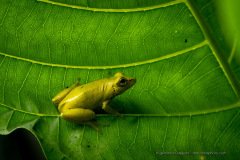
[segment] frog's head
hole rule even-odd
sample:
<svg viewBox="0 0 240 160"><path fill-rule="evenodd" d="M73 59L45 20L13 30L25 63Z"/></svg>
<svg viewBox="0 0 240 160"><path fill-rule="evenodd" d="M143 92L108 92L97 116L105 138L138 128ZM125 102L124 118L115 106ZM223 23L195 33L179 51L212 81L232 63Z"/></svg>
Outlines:
<svg viewBox="0 0 240 160"><path fill-rule="evenodd" d="M114 81L113 88L116 96L117 95L118 95L122 93L131 87L136 83L136 79L134 78L127 77L122 74L121 72L117 72L114 76Z"/></svg>

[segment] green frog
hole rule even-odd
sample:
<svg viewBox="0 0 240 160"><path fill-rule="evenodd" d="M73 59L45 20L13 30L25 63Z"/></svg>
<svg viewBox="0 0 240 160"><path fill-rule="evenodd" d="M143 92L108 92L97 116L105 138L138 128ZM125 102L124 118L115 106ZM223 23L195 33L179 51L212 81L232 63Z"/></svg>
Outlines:
<svg viewBox="0 0 240 160"><path fill-rule="evenodd" d="M113 77L101 79L82 85L80 85L79 81L71 86L66 88L55 96L51 101L57 106L62 118L78 123L86 122L92 120L95 116L94 110L99 107L108 113L113 114L119 115L121 114L109 106L109 102L116 96L121 94L127 90L131 87L136 83L136 79L124 76L121 72L117 72Z"/></svg>

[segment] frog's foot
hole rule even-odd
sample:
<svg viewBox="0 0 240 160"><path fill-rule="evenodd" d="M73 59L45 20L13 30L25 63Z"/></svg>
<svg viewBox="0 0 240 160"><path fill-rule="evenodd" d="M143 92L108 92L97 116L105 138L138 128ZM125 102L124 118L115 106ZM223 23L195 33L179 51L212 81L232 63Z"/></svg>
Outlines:
<svg viewBox="0 0 240 160"><path fill-rule="evenodd" d="M97 121L87 121L89 122L84 122L82 123L88 125L93 128L98 132L100 131L99 124L98 125Z"/></svg>
<svg viewBox="0 0 240 160"><path fill-rule="evenodd" d="M102 127L106 127L110 126L110 122L97 122L96 120L92 120L90 121L81 123L84 124L88 125L94 129L98 132L101 133L102 130L101 129Z"/></svg>
<svg viewBox="0 0 240 160"><path fill-rule="evenodd" d="M108 101L104 102L103 103L102 108L105 112L116 115L122 117L122 116L119 112L112 108L108 105Z"/></svg>
<svg viewBox="0 0 240 160"><path fill-rule="evenodd" d="M95 117L95 113L91 110L90 109L76 108L72 108L74 109L69 109L65 110L61 113L61 117L62 117L67 120L72 121L76 123L81 123L85 122L84 123L91 120Z"/></svg>

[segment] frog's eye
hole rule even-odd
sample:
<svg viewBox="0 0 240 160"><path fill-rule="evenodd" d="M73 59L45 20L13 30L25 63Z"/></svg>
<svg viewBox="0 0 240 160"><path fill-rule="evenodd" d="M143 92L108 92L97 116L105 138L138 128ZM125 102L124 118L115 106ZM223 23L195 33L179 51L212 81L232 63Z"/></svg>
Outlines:
<svg viewBox="0 0 240 160"><path fill-rule="evenodd" d="M123 87L127 85L127 79L123 78L121 78L118 83L119 86Z"/></svg>

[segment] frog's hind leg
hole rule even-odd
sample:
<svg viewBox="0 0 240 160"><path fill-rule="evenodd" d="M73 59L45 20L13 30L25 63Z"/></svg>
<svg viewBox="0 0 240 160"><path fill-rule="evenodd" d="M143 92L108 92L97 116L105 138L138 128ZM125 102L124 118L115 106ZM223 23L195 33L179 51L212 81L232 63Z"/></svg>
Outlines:
<svg viewBox="0 0 240 160"><path fill-rule="evenodd" d="M89 109L77 108L71 108L73 109L68 109L62 112L61 115L64 119L75 122L76 123L84 123L89 121L93 119L94 117L95 119L95 112L93 112L93 111Z"/></svg>
<svg viewBox="0 0 240 160"><path fill-rule="evenodd" d="M52 101L57 107L59 103L65 98L67 94L75 88L80 85L79 81L79 79L76 83L71 86L66 88L62 91L57 94L53 99L52 97Z"/></svg>

